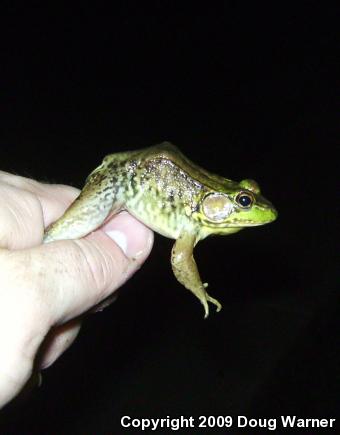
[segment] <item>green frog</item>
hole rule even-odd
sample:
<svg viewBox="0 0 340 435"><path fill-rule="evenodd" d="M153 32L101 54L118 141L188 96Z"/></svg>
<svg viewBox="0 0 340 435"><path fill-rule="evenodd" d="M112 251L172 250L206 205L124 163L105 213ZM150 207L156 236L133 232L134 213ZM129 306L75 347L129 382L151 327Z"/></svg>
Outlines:
<svg viewBox="0 0 340 435"><path fill-rule="evenodd" d="M203 305L206 319L209 314L208 302L216 306L216 310L220 312L222 305L206 291L208 284L202 282L193 254L196 243L210 235L226 235L234 233L246 227L258 226L274 221L277 216L277 212L271 203L262 196L258 185L254 180L246 179L239 183L211 173L195 164L182 154L178 148L169 142L164 142L158 145L136 151L130 151L111 154L105 157L101 165L89 175L79 196L69 207L61 218L47 228L44 238L45 243L63 239L78 239L95 230L114 214L125 210L156 232L162 235L176 240L171 253L172 268L177 280L193 293Z"/></svg>

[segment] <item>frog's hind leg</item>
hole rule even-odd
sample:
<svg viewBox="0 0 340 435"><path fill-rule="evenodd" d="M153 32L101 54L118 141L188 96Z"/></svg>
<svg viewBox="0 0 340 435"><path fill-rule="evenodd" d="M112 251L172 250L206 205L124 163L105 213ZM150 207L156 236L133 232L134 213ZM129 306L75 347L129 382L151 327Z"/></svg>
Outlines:
<svg viewBox="0 0 340 435"><path fill-rule="evenodd" d="M74 239L83 237L96 229L103 223L110 214L117 213L121 207L117 200L117 196L118 186L113 178L106 177L102 173L97 173L89 177L79 196L70 206L60 218L46 229L43 242L46 243L57 240Z"/></svg>
<svg viewBox="0 0 340 435"><path fill-rule="evenodd" d="M209 310L208 301L217 307L217 311L220 311L222 307L220 303L209 295L205 290L208 285L202 283L197 266L192 254L196 240L195 236L184 234L178 238L173 247L171 260L173 271L178 281L184 285L188 289L198 298L204 307L205 315L204 317L207 318L209 314Z"/></svg>

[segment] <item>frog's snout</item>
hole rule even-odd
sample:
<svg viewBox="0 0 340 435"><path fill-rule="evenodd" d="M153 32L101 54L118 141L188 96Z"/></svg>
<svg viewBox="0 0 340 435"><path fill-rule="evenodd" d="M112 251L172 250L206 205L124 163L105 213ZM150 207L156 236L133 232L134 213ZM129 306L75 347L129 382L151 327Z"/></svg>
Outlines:
<svg viewBox="0 0 340 435"><path fill-rule="evenodd" d="M269 217L270 218L269 222L271 222L276 220L278 216L278 212L274 206L271 206Z"/></svg>

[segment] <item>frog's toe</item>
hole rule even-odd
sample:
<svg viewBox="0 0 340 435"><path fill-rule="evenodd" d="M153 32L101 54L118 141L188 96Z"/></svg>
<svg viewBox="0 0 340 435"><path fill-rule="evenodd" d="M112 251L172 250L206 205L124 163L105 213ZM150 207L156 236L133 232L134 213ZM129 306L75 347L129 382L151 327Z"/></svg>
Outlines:
<svg viewBox="0 0 340 435"><path fill-rule="evenodd" d="M203 287L206 288L207 288L209 284L207 283L203 283Z"/></svg>
<svg viewBox="0 0 340 435"><path fill-rule="evenodd" d="M206 299L202 299L201 302L204 308L205 313L204 318L205 320L209 315L209 307Z"/></svg>
<svg viewBox="0 0 340 435"><path fill-rule="evenodd" d="M204 306L205 314L204 318L206 319L209 315L209 307L208 302L212 303L213 304L217 307L216 310L217 312L221 311L222 307L222 306L219 301L212 297L207 294L206 293L206 298L201 300L202 305Z"/></svg>
<svg viewBox="0 0 340 435"><path fill-rule="evenodd" d="M222 306L219 301L214 298L210 297L212 296L207 295L207 301L208 301L213 304L217 307L216 310L217 312L221 311L222 307Z"/></svg>

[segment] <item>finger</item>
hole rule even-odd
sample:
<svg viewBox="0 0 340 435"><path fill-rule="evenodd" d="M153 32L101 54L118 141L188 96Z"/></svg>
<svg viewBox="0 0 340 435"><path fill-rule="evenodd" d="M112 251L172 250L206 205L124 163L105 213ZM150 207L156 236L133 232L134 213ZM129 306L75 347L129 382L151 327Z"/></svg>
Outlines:
<svg viewBox="0 0 340 435"><path fill-rule="evenodd" d="M0 184L0 196L1 200L0 207L0 247L10 249L20 249L36 245L40 243L43 235L43 215L40 203L36 197L31 192L20 190L15 187L4 184Z"/></svg>
<svg viewBox="0 0 340 435"><path fill-rule="evenodd" d="M6 184L15 188L19 191L23 190L31 193L39 199L42 207L45 227L60 217L68 206L74 201L79 194L79 189L67 185L57 184L50 184L39 182L35 180L8 173L0 170L0 183Z"/></svg>
<svg viewBox="0 0 340 435"><path fill-rule="evenodd" d="M40 355L37 364L38 369L44 369L52 365L59 357L62 354L69 348L76 338L80 330L81 325L81 321L77 319L74 319L62 325L52 329L47 336L43 343L42 347L39 351Z"/></svg>
<svg viewBox="0 0 340 435"><path fill-rule="evenodd" d="M53 185L44 185L35 181L4 173L0 171L0 195L1 199L0 210L0 247L10 249L21 249L38 245L42 242L44 228L61 216L65 210L76 197L80 191L69 186Z"/></svg>
<svg viewBox="0 0 340 435"><path fill-rule="evenodd" d="M42 208L44 224L45 228L53 222L55 222L58 218L62 216L65 211L70 205L78 196L81 190L75 188L71 186L55 184L43 184L39 183L39 187L33 190L33 192L39 200Z"/></svg>
<svg viewBox="0 0 340 435"><path fill-rule="evenodd" d="M0 186L0 196L1 200L0 209L0 247L10 249L23 249L41 244L43 236L44 228L50 223L60 217L76 195L76 192L70 193L67 188L56 186L50 186L41 191L39 197L34 193L1 183Z"/></svg>

